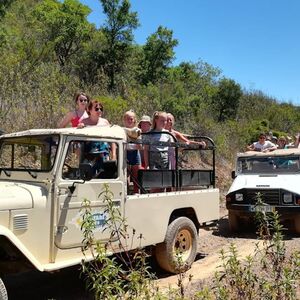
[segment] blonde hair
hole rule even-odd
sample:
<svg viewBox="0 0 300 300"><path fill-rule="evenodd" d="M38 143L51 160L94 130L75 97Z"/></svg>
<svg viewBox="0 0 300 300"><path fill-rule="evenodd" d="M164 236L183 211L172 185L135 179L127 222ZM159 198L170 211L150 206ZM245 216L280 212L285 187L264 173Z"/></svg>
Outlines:
<svg viewBox="0 0 300 300"><path fill-rule="evenodd" d="M137 117L134 111L132 110L128 110L130 111L126 111L123 116L123 121L125 121L125 118L128 116L133 116L134 118L135 124L137 124Z"/></svg>
<svg viewBox="0 0 300 300"><path fill-rule="evenodd" d="M151 127L153 130L156 129L156 120L163 115L166 115L167 117L167 113L163 111L157 111L155 112L154 113L152 119L152 127Z"/></svg>

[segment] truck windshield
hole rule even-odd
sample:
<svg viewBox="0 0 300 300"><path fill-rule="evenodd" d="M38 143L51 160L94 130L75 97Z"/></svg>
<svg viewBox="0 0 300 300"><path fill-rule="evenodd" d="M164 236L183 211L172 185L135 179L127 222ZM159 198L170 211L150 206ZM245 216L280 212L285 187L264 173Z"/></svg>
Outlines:
<svg viewBox="0 0 300 300"><path fill-rule="evenodd" d="M242 157L238 158L237 165L237 172L240 174L250 174L271 173L277 174L282 173L290 173L299 172L300 163L299 160L299 156L274 156L272 157Z"/></svg>
<svg viewBox="0 0 300 300"><path fill-rule="evenodd" d="M42 135L40 136L24 136L20 137L4 138L0 140L0 170L14 170L30 172L31 171L49 171L52 169L54 162L58 146L59 136L47 135Z"/></svg>

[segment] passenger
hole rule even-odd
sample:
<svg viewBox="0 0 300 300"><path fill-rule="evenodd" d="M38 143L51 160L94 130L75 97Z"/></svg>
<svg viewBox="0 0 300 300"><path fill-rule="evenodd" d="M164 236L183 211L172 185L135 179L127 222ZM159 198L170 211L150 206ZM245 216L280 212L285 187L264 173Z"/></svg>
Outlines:
<svg viewBox="0 0 300 300"><path fill-rule="evenodd" d="M80 128L82 128L86 126L96 126L94 125L101 126L110 126L110 124L107 119L103 118L102 119L103 110L103 106L100 102L96 100L92 100L89 104L87 108L87 110L88 118L83 119L78 125L77 127Z"/></svg>
<svg viewBox="0 0 300 300"><path fill-rule="evenodd" d="M85 93L81 92L75 94L74 98L76 109L73 111L68 112L66 116L59 122L58 126L59 128L63 128L67 126L67 125L71 123L72 127L77 127L78 125L83 119L88 118L88 113L87 115L86 109L90 101L89 97Z"/></svg>
<svg viewBox="0 0 300 300"><path fill-rule="evenodd" d="M133 139L127 135L127 140L129 143L127 145L127 165L129 173L133 182L134 189L134 193L138 193L139 189L137 183L138 174L138 170L141 169L141 158L139 149L141 148L141 145L133 144L129 142L134 142L137 139ZM123 117L123 123L125 128L134 129L134 128L139 129L136 127L137 121L136 114L132 111L126 111Z"/></svg>
<svg viewBox="0 0 300 300"><path fill-rule="evenodd" d="M151 129L151 125L152 125L150 116L146 115L143 115L141 119L138 124L138 128L140 128L143 134L144 133L149 132Z"/></svg>
<svg viewBox="0 0 300 300"><path fill-rule="evenodd" d="M266 152L273 151L277 149L277 146L270 141L267 141L266 138L266 134L262 133L259 136L259 140L248 146L247 145L247 150L252 151Z"/></svg>
<svg viewBox="0 0 300 300"><path fill-rule="evenodd" d="M272 136L271 141L273 144L278 145L278 140L276 136Z"/></svg>
<svg viewBox="0 0 300 300"><path fill-rule="evenodd" d="M178 131L174 130L173 127L175 122L175 118L174 117L171 113L167 113L167 123L165 129L166 129L176 138L178 142L180 142L184 143L188 145L192 144L197 145L202 148L204 148L206 147L206 143L203 141L196 141L190 140L183 135L183 134ZM170 165L170 169L175 169L176 161L175 155L175 151L174 147L169 147L169 155Z"/></svg>
<svg viewBox="0 0 300 300"><path fill-rule="evenodd" d="M280 136L278 142L277 150L278 149L288 149L289 147L288 143L287 145L287 140L284 136Z"/></svg>
<svg viewBox="0 0 300 300"><path fill-rule="evenodd" d="M170 113L167 113L167 123L165 128L171 133L175 136L178 141L181 142L188 144L195 144L200 146L203 148L207 147L206 146L206 143L203 141L196 141L190 140L181 133L178 131L174 130L173 125L174 127L175 120L174 116Z"/></svg>
<svg viewBox="0 0 300 300"><path fill-rule="evenodd" d="M91 141L93 142L87 142L85 146L84 158L83 161L84 163L88 163L91 165L93 173L93 178L97 178L103 169L103 162L109 160L109 158L110 148L107 142L97 142Z"/></svg>
<svg viewBox="0 0 300 300"><path fill-rule="evenodd" d="M293 147L290 148L300 148L300 133L297 133L295 136L295 142L293 143ZM291 145L291 142L290 143Z"/></svg>
<svg viewBox="0 0 300 300"><path fill-rule="evenodd" d="M142 133L146 133L150 131L151 130L151 126L152 124L150 116L146 115L143 115L141 119L138 124L138 128L140 128ZM145 168L144 151L140 151L141 159L141 164L142 168ZM146 137L146 135L142 135L142 141L144 141Z"/></svg>
<svg viewBox="0 0 300 300"><path fill-rule="evenodd" d="M161 145L151 145L151 143L164 142L173 142L173 138L168 134L163 132L169 132L165 129L167 122L167 112L155 112L153 116L152 125L152 129L149 131L154 134L147 135L145 140L150 144L144 146L144 150L145 168L154 169L161 169L165 170L170 168L169 167L168 146Z"/></svg>

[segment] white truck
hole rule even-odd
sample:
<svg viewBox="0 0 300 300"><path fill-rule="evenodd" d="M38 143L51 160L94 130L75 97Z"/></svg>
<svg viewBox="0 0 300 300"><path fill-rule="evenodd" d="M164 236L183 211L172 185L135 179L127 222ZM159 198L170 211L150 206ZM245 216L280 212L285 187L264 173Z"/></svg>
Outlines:
<svg viewBox="0 0 300 300"><path fill-rule="evenodd" d="M278 211L282 222L285 226L295 230L296 232L300 233L300 187L299 183L300 177L300 149L292 148L288 149L277 150L270 152L262 152L250 151L243 153L238 153L236 163L236 169L232 175L234 180L226 196L226 206L228 210L229 226L232 232L240 231L244 225L248 225L252 223L255 213L257 209L269 212ZM258 208L256 204L258 192L260 193L264 206Z"/></svg>
<svg viewBox="0 0 300 300"><path fill-rule="evenodd" d="M28 268L34 268L40 271L52 271L78 264L84 257L81 250L83 237L80 227L82 201L86 198L90 200L93 216L97 225L95 237L105 243L111 234L103 230L107 216L105 204L98 196L106 183L114 196L113 200L130 228L143 235L142 244L139 236L132 236L132 248L154 246L159 266L170 272L176 272L175 265L176 250L183 252L183 262L190 266L193 262L197 252L198 230L201 224L219 219L219 191L215 187L215 148L211 139L207 138L207 150L197 150L203 158L208 152L212 153L212 166L207 170L195 168L195 164L184 170L177 164L174 170L140 170L136 181L140 188L141 194L130 194L128 187L127 160L127 136L123 128L118 126L104 127L93 126L81 129L72 128L56 129L37 129L2 135L0 139L0 278L11 273L18 273ZM180 145L180 151L175 141L172 145L178 159L179 151L186 159L193 150ZM0 299L6 299L7 295L3 281L0 279ZM153 188L162 188L161 192L150 193ZM101 162L91 162L96 157L101 158Z"/></svg>

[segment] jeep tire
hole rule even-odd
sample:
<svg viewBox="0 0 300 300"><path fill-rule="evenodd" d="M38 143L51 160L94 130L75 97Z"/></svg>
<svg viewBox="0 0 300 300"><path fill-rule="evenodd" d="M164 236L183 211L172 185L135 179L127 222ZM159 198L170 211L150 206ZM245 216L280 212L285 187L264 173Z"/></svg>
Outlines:
<svg viewBox="0 0 300 300"><path fill-rule="evenodd" d="M6 289L4 284L1 278L0 279L0 300L8 300L8 297Z"/></svg>
<svg viewBox="0 0 300 300"><path fill-rule="evenodd" d="M300 234L300 216L295 216L294 221L295 232L298 234Z"/></svg>
<svg viewBox="0 0 300 300"><path fill-rule="evenodd" d="M230 210L229 209L228 216L228 223L230 232L234 233L239 232L240 228L240 224L241 225L238 217L236 213L235 213Z"/></svg>
<svg viewBox="0 0 300 300"><path fill-rule="evenodd" d="M168 226L164 242L159 244L155 248L155 253L156 259L160 267L166 271L175 274L186 270L190 268L195 259L197 253L197 249L198 235L197 230L193 222L189 218L185 217L179 217L171 222Z"/></svg>

